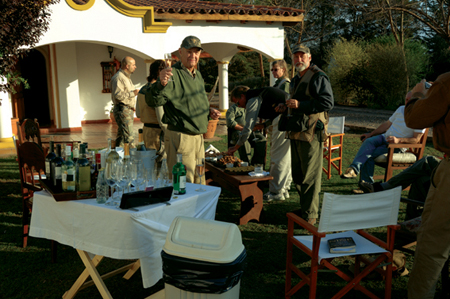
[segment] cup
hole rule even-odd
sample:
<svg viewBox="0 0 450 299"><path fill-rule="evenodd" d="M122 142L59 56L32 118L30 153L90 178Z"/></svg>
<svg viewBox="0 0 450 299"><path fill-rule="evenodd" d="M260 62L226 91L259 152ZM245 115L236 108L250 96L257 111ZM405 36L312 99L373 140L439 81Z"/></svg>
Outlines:
<svg viewBox="0 0 450 299"><path fill-rule="evenodd" d="M255 171L254 169L255 174L263 174L263 165L261 164L255 164Z"/></svg>

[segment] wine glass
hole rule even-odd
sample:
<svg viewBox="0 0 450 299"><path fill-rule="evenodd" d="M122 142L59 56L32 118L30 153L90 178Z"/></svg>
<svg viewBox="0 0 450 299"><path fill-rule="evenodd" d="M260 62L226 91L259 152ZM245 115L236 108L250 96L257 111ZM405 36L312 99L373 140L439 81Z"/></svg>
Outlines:
<svg viewBox="0 0 450 299"><path fill-rule="evenodd" d="M111 162L107 162L106 164L105 171L105 176L107 184L111 187L111 196L107 203L104 204L108 205L112 205L112 203L114 200L114 187L116 184L116 168L114 167L114 163L115 161Z"/></svg>
<svg viewBox="0 0 450 299"><path fill-rule="evenodd" d="M292 115L292 108L288 108L287 117L291 117ZM290 98L290 94L286 93L285 98L286 103Z"/></svg>
<svg viewBox="0 0 450 299"><path fill-rule="evenodd" d="M127 163L121 163L118 165L118 169L117 176L118 176L117 180L118 184L122 190L122 197L125 192L125 188L128 188L131 182L131 165Z"/></svg>
<svg viewBox="0 0 450 299"><path fill-rule="evenodd" d="M165 53L164 55L165 67L166 69L171 67L172 65L173 60L172 58L172 54L170 53ZM173 81L171 77L170 79L169 77L168 82Z"/></svg>
<svg viewBox="0 0 450 299"><path fill-rule="evenodd" d="M198 160L197 158L196 168L196 172L200 179L200 188L196 189L195 191L199 192L203 192L206 191L206 190L202 188L202 177L204 173L205 169L205 167L204 158L199 158Z"/></svg>

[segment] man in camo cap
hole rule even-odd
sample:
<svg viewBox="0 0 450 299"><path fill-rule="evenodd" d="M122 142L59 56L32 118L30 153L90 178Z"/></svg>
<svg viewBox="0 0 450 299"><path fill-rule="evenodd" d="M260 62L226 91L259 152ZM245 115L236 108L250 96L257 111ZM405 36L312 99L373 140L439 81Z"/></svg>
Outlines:
<svg viewBox="0 0 450 299"><path fill-rule="evenodd" d="M164 140L167 153L167 158L169 170L176 164L176 157L179 152L183 157L183 163L186 168L186 178L187 182L196 183L203 183L196 174L195 169L197 159L204 158L204 145L203 134L207 132L208 118L219 119L220 113L218 110L210 108L204 85L204 81L201 74L196 68L199 61L200 55L203 49L199 38L193 36L189 36L183 39L179 51L181 60L171 67L161 70L159 78L146 95L146 101L149 106L154 107L164 106L164 112L163 123L168 124Z"/></svg>

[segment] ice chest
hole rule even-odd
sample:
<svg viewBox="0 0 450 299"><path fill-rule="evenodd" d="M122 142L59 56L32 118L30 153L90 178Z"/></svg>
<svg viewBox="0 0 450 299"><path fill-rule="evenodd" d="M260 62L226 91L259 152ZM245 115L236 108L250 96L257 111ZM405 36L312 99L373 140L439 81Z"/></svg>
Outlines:
<svg viewBox="0 0 450 299"><path fill-rule="evenodd" d="M234 299L239 298L240 282L245 266L246 254L239 228L235 224L180 216L174 219L167 235L165 244L161 253L163 264L163 274L165 285L165 298L175 299L180 298Z"/></svg>

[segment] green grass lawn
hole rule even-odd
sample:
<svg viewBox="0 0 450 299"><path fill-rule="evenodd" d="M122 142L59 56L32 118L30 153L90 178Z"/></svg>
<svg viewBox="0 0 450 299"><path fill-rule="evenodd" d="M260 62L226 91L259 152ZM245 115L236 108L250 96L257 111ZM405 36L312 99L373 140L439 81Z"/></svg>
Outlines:
<svg viewBox="0 0 450 299"><path fill-rule="evenodd" d="M58 245L58 263L50 264L50 241L29 237L28 248L21 248L22 240L20 181L18 167L14 157L0 159L0 298L60 298L70 287L84 268L74 248L62 245ZM248 256L248 264L241 282L241 299L266 298L284 298L284 278L285 272L287 220L286 213L299 208L299 197L292 186L289 200L265 205L260 223L251 222L240 226L243 240ZM143 298L150 295L156 289L162 286L161 282L154 289L143 289L139 270L129 281L122 279L120 275L107 279L106 284L114 298ZM236 222L239 216L239 198L223 189L217 209L216 220L231 222ZM357 188L357 180L341 180L334 169L331 179L327 180L323 173L322 192L341 194L351 194L351 190ZM317 298L329 298L345 284L335 274L321 273L319 277ZM346 134L344 140L344 169L350 164L361 143L357 134ZM408 276L393 279L392 298L406 298L406 289ZM130 262L105 258L99 267L99 272L104 273ZM384 290L382 280L369 280L363 283L382 298ZM90 287L81 291L75 298L102 298L95 287ZM308 265L307 255L297 254L296 263L305 269ZM222 140L211 143L220 150L226 150L226 136L220 136ZM343 258L338 260L338 264L345 269L351 264L350 260ZM433 149L432 144L428 144L424 154L440 155ZM306 298L308 288L304 287L294 298ZM412 257L407 254L407 267L410 271L412 264ZM359 299L364 297L361 293L355 292L348 295ZM406 207L402 203L399 218L403 219ZM372 230L384 238L384 229ZM384 174L384 169L376 167L376 174Z"/></svg>

